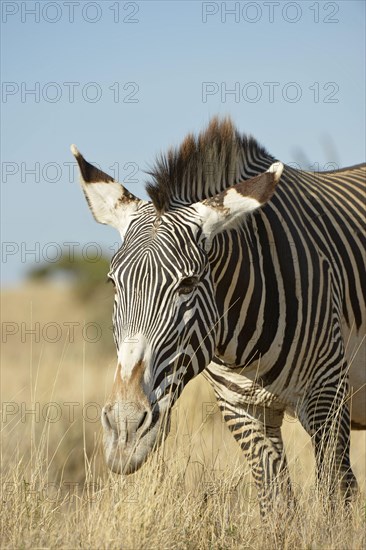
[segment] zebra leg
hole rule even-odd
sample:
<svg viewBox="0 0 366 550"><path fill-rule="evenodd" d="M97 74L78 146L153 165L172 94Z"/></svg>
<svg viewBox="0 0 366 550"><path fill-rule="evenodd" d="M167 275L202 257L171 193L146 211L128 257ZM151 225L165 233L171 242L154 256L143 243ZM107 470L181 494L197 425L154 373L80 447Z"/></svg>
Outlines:
<svg viewBox="0 0 366 550"><path fill-rule="evenodd" d="M219 401L223 416L234 437L241 447L245 456L249 463L257 488L261 515L264 516L285 499L286 507L293 502L293 498L290 481L280 428L282 423L284 411L280 411L258 406L247 406L243 409L234 409Z"/></svg>
<svg viewBox="0 0 366 550"><path fill-rule="evenodd" d="M347 503L357 488L357 482L350 465L350 415L347 401L348 391L348 381L344 378L338 387L327 385L313 389L308 395L299 411L299 419L303 426L312 438L315 454L319 487L325 490L332 498L338 485Z"/></svg>

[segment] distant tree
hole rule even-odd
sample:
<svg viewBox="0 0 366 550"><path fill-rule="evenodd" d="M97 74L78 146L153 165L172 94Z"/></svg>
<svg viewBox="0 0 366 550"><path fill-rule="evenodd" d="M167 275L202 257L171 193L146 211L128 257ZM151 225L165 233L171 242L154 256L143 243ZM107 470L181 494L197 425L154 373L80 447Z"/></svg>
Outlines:
<svg viewBox="0 0 366 550"><path fill-rule="evenodd" d="M28 274L29 280L36 281L47 281L52 282L60 280L69 281L77 296L83 301L87 300L101 289L106 280L109 268L110 260L103 256L94 262L89 261L80 255L75 255L71 259L70 255L65 253L60 259L55 262L44 263L40 266L32 267Z"/></svg>
<svg viewBox="0 0 366 550"><path fill-rule="evenodd" d="M106 283L110 262L108 258L102 257L95 262L88 261L80 255L71 258L65 253L58 261L33 267L28 274L28 280L53 283L63 281L69 285L76 301L79 302L85 322L93 322L98 324L102 330L103 338L94 351L102 356L106 351L114 355L115 351L112 329L112 316L114 292L112 285Z"/></svg>

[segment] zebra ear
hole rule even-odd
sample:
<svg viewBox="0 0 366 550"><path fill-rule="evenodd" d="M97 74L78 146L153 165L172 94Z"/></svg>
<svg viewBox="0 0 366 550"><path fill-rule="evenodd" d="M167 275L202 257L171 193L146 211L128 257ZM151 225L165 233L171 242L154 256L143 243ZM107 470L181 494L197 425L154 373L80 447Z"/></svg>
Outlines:
<svg viewBox="0 0 366 550"><path fill-rule="evenodd" d="M114 227L120 232L122 237L126 230L130 220L130 216L136 211L139 205L144 202L136 197L110 176L89 163L84 158L78 150L75 145L71 145L71 151L77 161L80 170L82 187L90 209L96 221L100 223L110 225Z"/></svg>
<svg viewBox="0 0 366 550"><path fill-rule="evenodd" d="M267 171L248 180L242 181L218 194L194 205L202 221L203 232L209 242L216 234L235 227L240 224L248 213L250 213L264 205L272 196L279 181L284 167L281 162L274 162Z"/></svg>

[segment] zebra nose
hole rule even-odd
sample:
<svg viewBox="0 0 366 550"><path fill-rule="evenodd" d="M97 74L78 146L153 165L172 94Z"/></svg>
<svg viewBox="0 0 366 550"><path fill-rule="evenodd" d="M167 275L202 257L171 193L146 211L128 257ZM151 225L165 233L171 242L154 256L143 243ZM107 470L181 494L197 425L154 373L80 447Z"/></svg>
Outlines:
<svg viewBox="0 0 366 550"><path fill-rule="evenodd" d="M119 438L121 443L126 445L133 442L136 438L144 435L151 425L152 419L152 412L150 407L146 406L141 407L130 403L126 404L120 403L116 403L112 405L107 405L103 408L102 415L102 425L106 431L112 431L115 436Z"/></svg>

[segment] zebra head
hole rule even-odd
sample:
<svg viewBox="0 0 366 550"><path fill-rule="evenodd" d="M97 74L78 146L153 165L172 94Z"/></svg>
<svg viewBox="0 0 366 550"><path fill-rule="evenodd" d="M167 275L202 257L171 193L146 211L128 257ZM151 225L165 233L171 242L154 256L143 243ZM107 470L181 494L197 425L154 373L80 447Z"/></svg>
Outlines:
<svg viewBox="0 0 366 550"><path fill-rule="evenodd" d="M105 456L109 467L116 473L132 473L138 469L166 432L171 408L187 382L202 371L215 355L216 329L219 317L215 299L215 287L210 267L210 253L216 236L242 222L245 216L266 202L272 195L283 168L282 163L275 163L267 170L253 178L241 181L205 199L192 202L185 200L168 202L163 193L157 194L150 188L152 202L138 199L112 178L87 162L73 145L72 150L79 165L83 190L93 215L98 222L115 227L121 233L122 245L111 261L109 276L115 286L115 297L113 319L114 336L118 357L112 393L102 412Z"/></svg>

